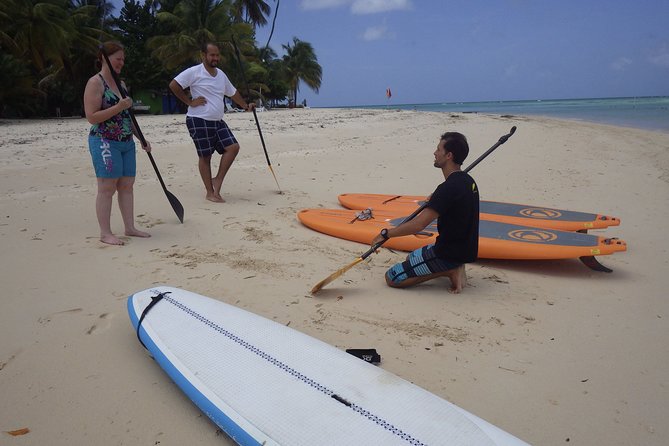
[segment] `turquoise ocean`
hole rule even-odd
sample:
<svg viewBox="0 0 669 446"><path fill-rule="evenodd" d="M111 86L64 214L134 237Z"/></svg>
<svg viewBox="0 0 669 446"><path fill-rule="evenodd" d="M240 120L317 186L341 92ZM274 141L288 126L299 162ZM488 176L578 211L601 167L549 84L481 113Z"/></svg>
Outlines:
<svg viewBox="0 0 669 446"><path fill-rule="evenodd" d="M577 120L664 132L669 133L669 96L659 97L598 98L590 99L530 100L478 102L454 102L411 104L393 104L392 99L383 105L367 106L363 108L388 108L440 112L455 112L512 115L518 116L527 115L542 116L573 120Z"/></svg>

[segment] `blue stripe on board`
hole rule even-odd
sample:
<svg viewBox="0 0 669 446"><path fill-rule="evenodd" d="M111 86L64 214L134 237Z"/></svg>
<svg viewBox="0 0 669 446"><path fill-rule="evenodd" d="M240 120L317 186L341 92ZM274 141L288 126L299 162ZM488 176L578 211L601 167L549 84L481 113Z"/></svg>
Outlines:
<svg viewBox="0 0 669 446"><path fill-rule="evenodd" d="M165 296L162 300L168 302L225 337L241 346L306 384L330 397L337 396L334 391L301 373L250 343L213 322L169 296ZM226 425L231 425L248 436L248 434L240 428L185 379L164 356L150 339L144 330L140 328L143 340L152 353L156 352L164 362L158 361L171 377L197 405L236 441L240 441L228 432L226 428L218 422L214 415L223 417ZM426 446L426 445L387 421L375 415L371 412L355 404L344 404L357 413L363 416L413 446ZM132 311L130 312L133 324L136 328L138 319L131 305L132 296L128 302L128 306ZM239 443L244 445L248 444L257 445L257 440L252 443ZM145 338L149 339L148 343Z"/></svg>
<svg viewBox="0 0 669 446"><path fill-rule="evenodd" d="M487 220L480 220L479 225L479 237L510 241L514 242L544 245L552 245L582 247L594 247L599 245L599 237L594 235L577 232L555 230L551 229L536 228ZM420 232L421 234L430 235L438 235L437 221L435 220ZM403 222L406 217L391 219L389 222L393 227L397 227Z"/></svg>
<svg viewBox="0 0 669 446"><path fill-rule="evenodd" d="M498 202L480 201L480 212L489 214L525 218L530 220L533 219L567 221L583 222L596 221L597 214L575 211L570 211L544 207L540 207Z"/></svg>
<svg viewBox="0 0 669 446"><path fill-rule="evenodd" d="M148 335L144 329L140 326L140 335L142 340L155 359L170 377L195 404L230 437L240 445L245 446L262 446L262 444L237 424L215 405L203 394L196 388L192 384L167 358ZM136 330L139 319L135 312L133 302L133 296L130 296L127 303L132 325Z"/></svg>

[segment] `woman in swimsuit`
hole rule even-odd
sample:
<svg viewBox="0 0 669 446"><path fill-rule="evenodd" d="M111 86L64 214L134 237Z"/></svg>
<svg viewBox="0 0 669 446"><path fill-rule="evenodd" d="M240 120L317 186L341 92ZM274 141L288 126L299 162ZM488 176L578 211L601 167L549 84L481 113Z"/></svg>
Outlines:
<svg viewBox="0 0 669 446"><path fill-rule="evenodd" d="M132 98L123 98L114 81L110 68L119 75L124 64L125 55L123 46L116 42L106 42L98 54L98 59L102 69L88 80L84 93L84 107L87 120L92 124L88 137L89 149L96 175L98 188L96 200L96 213L100 228L100 240L104 243L123 246L124 242L112 233L110 222L113 195L118 191L118 202L125 228L125 236L150 237L150 234L137 229L134 222L134 202L133 189L136 171L134 132L129 110L132 105ZM111 68L106 62L101 51L105 51L108 56ZM151 147L148 143L142 148L150 153Z"/></svg>

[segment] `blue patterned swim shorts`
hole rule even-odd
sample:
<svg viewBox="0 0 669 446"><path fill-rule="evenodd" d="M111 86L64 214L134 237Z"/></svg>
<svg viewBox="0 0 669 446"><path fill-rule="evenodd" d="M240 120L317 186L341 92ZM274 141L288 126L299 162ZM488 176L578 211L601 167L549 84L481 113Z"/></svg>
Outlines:
<svg viewBox="0 0 669 446"><path fill-rule="evenodd" d="M109 178L132 177L136 177L136 148L134 140L122 141L116 141L89 135L88 141L91 157L97 178Z"/></svg>
<svg viewBox="0 0 669 446"><path fill-rule="evenodd" d="M397 263L386 272L386 278L396 285L410 278L429 275L450 270L459 267L462 263L453 262L436 257L434 253L434 245L430 244L414 251L409 254L404 262Z"/></svg>

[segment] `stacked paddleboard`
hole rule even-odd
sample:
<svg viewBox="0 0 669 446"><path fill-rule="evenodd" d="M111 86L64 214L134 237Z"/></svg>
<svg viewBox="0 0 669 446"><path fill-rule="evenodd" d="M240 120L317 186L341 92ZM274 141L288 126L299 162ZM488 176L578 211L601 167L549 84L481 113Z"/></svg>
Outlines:
<svg viewBox="0 0 669 446"><path fill-rule="evenodd" d="M550 208L488 201L482 201L480 205L479 258L490 259L542 260L580 258L589 266L598 269L594 256L608 255L626 250L626 243L620 239L587 234L588 229L602 229L620 224L620 219L606 215L562 210ZM382 228L398 226L403 220L425 201L427 197L371 194L344 194L339 196L340 203L350 209L308 209L298 212L298 218L305 226L320 232L348 240L369 244ZM435 221L418 234L390 239L383 246L405 251L410 251L434 242L438 233ZM372 209L371 215L361 215L361 209Z"/></svg>
<svg viewBox="0 0 669 446"><path fill-rule="evenodd" d="M378 367L284 325L213 299L174 287L158 286L129 296L127 304L130 319L140 339L156 361L189 398L223 430L240 445L338 446L343 445L463 445L518 446L527 444L510 434L453 404Z"/></svg>
<svg viewBox="0 0 669 446"><path fill-rule="evenodd" d="M604 229L610 226L617 226L621 223L618 218L600 214L563 210L545 207L481 200L480 205L480 219L518 225L567 231L586 231L590 229ZM349 209L359 210L370 208L376 211L381 211L401 215L409 215L427 201L428 197L422 196L410 196L375 194L341 194L338 198L341 205Z"/></svg>

